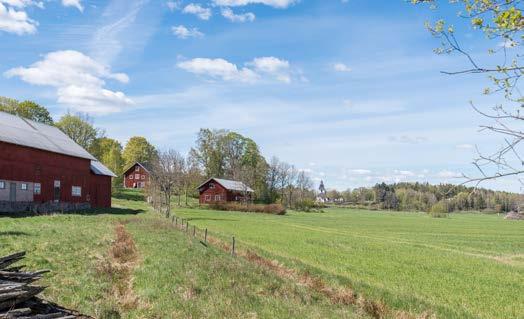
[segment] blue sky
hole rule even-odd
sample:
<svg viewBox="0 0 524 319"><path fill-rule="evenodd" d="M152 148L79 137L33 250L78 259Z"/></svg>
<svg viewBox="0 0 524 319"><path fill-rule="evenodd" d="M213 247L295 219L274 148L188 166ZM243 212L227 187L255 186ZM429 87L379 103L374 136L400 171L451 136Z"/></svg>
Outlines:
<svg viewBox="0 0 524 319"><path fill-rule="evenodd" d="M224 128L237 131L256 140L265 156L276 156L308 172L317 182L323 178L329 188L343 189L397 181L459 182L456 175L475 172L471 164L477 146L488 153L502 142L498 137L479 132L478 126L485 121L470 108L470 100L481 106L490 106L498 97L485 98L480 94L488 82L478 77L453 77L442 75L439 71L461 69L467 62L457 56L436 56L432 50L440 44L423 28L426 20L434 21L441 16L455 17L458 8L444 4L437 12L414 6L405 1L327 0L236 0L178 1L118 0L104 1L82 0L0 0L0 94L19 99L32 99L46 106L56 119L68 111L89 113L106 134L125 143L130 136L143 135L161 149L174 148L186 153L192 145L200 128ZM465 47L480 59L484 59L485 40L460 20L452 20ZM498 189L519 191L519 182L509 179L484 185Z"/></svg>

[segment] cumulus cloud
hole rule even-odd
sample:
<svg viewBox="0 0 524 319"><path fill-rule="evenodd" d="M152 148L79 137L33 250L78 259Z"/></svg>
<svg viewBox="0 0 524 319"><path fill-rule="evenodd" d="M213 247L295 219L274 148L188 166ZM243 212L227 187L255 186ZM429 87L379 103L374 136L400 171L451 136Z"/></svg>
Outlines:
<svg viewBox="0 0 524 319"><path fill-rule="evenodd" d="M336 63L334 64L333 65L333 69L338 72L351 72L352 70L351 68L346 65L342 63Z"/></svg>
<svg viewBox="0 0 524 319"><path fill-rule="evenodd" d="M121 111L125 107L133 104L132 100L127 97L124 93L111 91L105 88L106 80L114 80L123 83L129 83L129 77L125 74L111 72L110 68L77 51L57 51L46 54L43 59L27 67L19 67L8 70L4 75L9 78L17 77L26 82L35 85L56 87L57 91L58 102L78 111L97 114L103 114Z"/></svg>
<svg viewBox="0 0 524 319"><path fill-rule="evenodd" d="M192 28L188 29L188 28L182 25L178 25L180 26L176 26L172 27L172 31L177 37L181 39L185 39L193 37L202 37L205 35L196 28Z"/></svg>
<svg viewBox="0 0 524 319"><path fill-rule="evenodd" d="M220 59L196 58L191 60L178 63L178 67L192 73L199 75L205 75L217 79L221 79L225 81L254 82L258 79L258 75L255 72L248 68L239 68L234 64L227 61L228 60Z"/></svg>
<svg viewBox="0 0 524 319"><path fill-rule="evenodd" d="M66 6L67 7L74 7L78 9L79 11L83 12L84 8L81 3L81 0L62 0L62 5Z"/></svg>
<svg viewBox="0 0 524 319"><path fill-rule="evenodd" d="M179 0L177 1L167 1L166 4L168 8L172 11L174 11L180 9L181 5L181 1Z"/></svg>
<svg viewBox="0 0 524 319"><path fill-rule="evenodd" d="M246 63L244 67L240 67L224 59L218 59L198 58L178 63L178 67L192 73L199 75L204 75L216 79L221 79L225 81L234 81L248 83L253 83L260 79L265 78L275 79L278 81L287 83L291 82L290 67L289 62L273 57L259 57L250 62Z"/></svg>
<svg viewBox="0 0 524 319"><path fill-rule="evenodd" d="M238 22L242 23L247 22L253 22L256 18L254 14L250 12L242 14L235 14L232 9L228 8L223 8L221 11L222 16L229 20L233 22Z"/></svg>
<svg viewBox="0 0 524 319"><path fill-rule="evenodd" d="M298 2L298 0L213 0L214 4L221 6L244 6L252 4L262 4L277 8L286 8L293 4Z"/></svg>
<svg viewBox="0 0 524 319"><path fill-rule="evenodd" d="M209 8L205 8L198 4L191 3L184 7L184 8L182 12L187 14L191 14L195 15L200 19L205 20L209 20L212 15L211 9Z"/></svg>
<svg viewBox="0 0 524 319"><path fill-rule="evenodd" d="M17 34L17 35L32 34L36 32L38 24L39 23L31 19L23 9L27 6L32 5L37 5L39 4L32 1L22 0L0 0L0 31Z"/></svg>

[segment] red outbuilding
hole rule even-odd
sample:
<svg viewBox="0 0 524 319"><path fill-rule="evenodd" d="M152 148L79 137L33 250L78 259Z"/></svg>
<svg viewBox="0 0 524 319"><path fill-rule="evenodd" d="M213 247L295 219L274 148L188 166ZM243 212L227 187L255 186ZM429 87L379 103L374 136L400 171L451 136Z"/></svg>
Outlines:
<svg viewBox="0 0 524 319"><path fill-rule="evenodd" d="M116 176L100 162L56 127L35 122L6 113L0 111L0 202L7 203L60 203L83 204L89 207L111 207L111 178Z"/></svg>
<svg viewBox="0 0 524 319"><path fill-rule="evenodd" d="M250 187L239 181L226 180L226 179L211 178L201 184L198 188L200 194L199 199L200 204L208 204L220 202L237 202L251 200L254 192Z"/></svg>
<svg viewBox="0 0 524 319"><path fill-rule="evenodd" d="M137 162L130 167L125 171L123 176L124 178L124 188L145 188L149 184L150 176L150 169L148 163L139 163Z"/></svg>

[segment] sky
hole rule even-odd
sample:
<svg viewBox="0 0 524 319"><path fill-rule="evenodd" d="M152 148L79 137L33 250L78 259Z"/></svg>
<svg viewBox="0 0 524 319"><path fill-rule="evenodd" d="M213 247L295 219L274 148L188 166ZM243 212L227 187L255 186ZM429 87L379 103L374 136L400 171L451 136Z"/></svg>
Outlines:
<svg viewBox="0 0 524 319"><path fill-rule="evenodd" d="M462 174L476 174L472 163L478 149L488 154L504 141L499 137L479 131L479 125L487 122L471 108L470 101L483 108L497 103L497 97L481 96L487 80L478 76L448 76L439 71L461 70L468 64L461 56L436 55L433 51L440 43L424 27L425 21L435 21L442 16L449 17L464 48L480 59L486 59L486 40L457 17L457 6L443 4L437 11L402 0L182 0L178 1L150 0L0 0L0 94L21 100L33 100L47 107L55 119L68 112L81 112L91 115L95 125L123 144L132 136L144 136L161 150L173 148L185 154L194 143L200 128L230 129L254 139L266 157L276 156L308 173L316 183L323 179L328 188L343 190L383 182L417 181L435 183L460 183ZM486 183L485 187L520 192L520 184L513 178Z"/></svg>

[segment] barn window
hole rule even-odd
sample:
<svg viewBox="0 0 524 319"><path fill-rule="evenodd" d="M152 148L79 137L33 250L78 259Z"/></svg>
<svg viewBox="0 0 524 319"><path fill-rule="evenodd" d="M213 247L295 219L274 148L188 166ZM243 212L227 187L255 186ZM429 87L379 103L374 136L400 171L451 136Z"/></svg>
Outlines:
<svg viewBox="0 0 524 319"><path fill-rule="evenodd" d="M5 182L4 181L0 181L0 189L5 189Z"/></svg>
<svg viewBox="0 0 524 319"><path fill-rule="evenodd" d="M134 177L134 175L130 175L129 178L130 179L132 180Z"/></svg>
<svg viewBox="0 0 524 319"><path fill-rule="evenodd" d="M209 186L210 189L214 189L215 188L215 184L214 183L210 183Z"/></svg>
<svg viewBox="0 0 524 319"><path fill-rule="evenodd" d="M82 189L80 186L72 186L72 196L77 197L81 197Z"/></svg>
<svg viewBox="0 0 524 319"><path fill-rule="evenodd" d="M135 179L139 180L140 179L140 175L139 174L135 174Z"/></svg>
<svg viewBox="0 0 524 319"><path fill-rule="evenodd" d="M221 201L221 195L215 195L215 201Z"/></svg>
<svg viewBox="0 0 524 319"><path fill-rule="evenodd" d="M205 195L205 201L210 201L211 199L211 195Z"/></svg>
<svg viewBox="0 0 524 319"><path fill-rule="evenodd" d="M41 194L41 184L39 183L35 183L34 186L34 194L39 195Z"/></svg>
<svg viewBox="0 0 524 319"><path fill-rule="evenodd" d="M145 180L145 175L141 175L141 179L144 180Z"/></svg>
<svg viewBox="0 0 524 319"><path fill-rule="evenodd" d="M21 183L21 190L28 190L28 184L26 183Z"/></svg>
<svg viewBox="0 0 524 319"><path fill-rule="evenodd" d="M139 171L139 166L137 166L139 165L135 166L135 171Z"/></svg>

